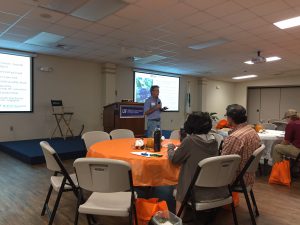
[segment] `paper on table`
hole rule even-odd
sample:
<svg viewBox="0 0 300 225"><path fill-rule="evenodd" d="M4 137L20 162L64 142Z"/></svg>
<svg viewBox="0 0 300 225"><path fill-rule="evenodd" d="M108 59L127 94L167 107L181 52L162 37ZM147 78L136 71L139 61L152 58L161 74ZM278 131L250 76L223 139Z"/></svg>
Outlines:
<svg viewBox="0 0 300 225"><path fill-rule="evenodd" d="M152 153L148 152L131 152L131 154L137 155L145 157L150 157L150 154Z"/></svg>

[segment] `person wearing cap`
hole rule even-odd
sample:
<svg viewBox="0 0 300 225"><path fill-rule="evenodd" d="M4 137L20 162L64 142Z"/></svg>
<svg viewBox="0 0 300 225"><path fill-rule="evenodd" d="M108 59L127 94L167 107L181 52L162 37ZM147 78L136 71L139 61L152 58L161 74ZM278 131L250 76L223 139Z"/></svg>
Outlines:
<svg viewBox="0 0 300 225"><path fill-rule="evenodd" d="M245 165L252 154L261 144L261 140L256 132L251 126L247 124L247 119L246 110L243 106L236 104L232 104L227 106L225 116L227 116L228 124L233 129L229 132L229 136L224 139L222 152L220 153L223 155L237 154L241 156L241 160L237 174L239 174ZM246 185L253 185L255 178L255 174L245 173L244 180Z"/></svg>
<svg viewBox="0 0 300 225"><path fill-rule="evenodd" d="M272 153L272 158L274 162L274 163L282 161L284 155L295 157L297 157L300 152L300 120L296 110L292 109L289 109L285 114L283 119L286 119L288 123L285 129L285 136L283 141L279 144L275 145L275 146Z"/></svg>
<svg viewBox="0 0 300 225"><path fill-rule="evenodd" d="M154 131L156 127L160 128L161 115L161 111L164 111L168 109L167 107L162 107L162 105L161 101L158 96L159 96L159 86L155 85L152 85L150 89L151 96L147 99L146 100L144 104L144 113L147 117L147 137L152 137Z"/></svg>

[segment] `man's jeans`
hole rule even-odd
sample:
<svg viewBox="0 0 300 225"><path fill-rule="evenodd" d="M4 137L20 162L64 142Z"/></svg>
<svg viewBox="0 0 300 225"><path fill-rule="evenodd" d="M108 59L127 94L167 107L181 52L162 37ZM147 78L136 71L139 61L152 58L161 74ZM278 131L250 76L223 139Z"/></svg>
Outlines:
<svg viewBox="0 0 300 225"><path fill-rule="evenodd" d="M153 137L153 134L155 130L157 127L160 128L160 121L156 120L148 120L147 123L147 137Z"/></svg>

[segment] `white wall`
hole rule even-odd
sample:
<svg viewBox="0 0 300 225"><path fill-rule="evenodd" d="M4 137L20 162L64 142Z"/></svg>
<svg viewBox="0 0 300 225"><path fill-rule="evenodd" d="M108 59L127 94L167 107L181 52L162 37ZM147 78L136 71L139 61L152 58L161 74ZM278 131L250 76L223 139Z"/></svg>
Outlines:
<svg viewBox="0 0 300 225"><path fill-rule="evenodd" d="M74 116L71 125L75 134L78 135L81 125L85 124L85 130L102 129L102 123L100 116L103 107L101 93L102 83L101 66L98 64L80 60L49 56L40 55L34 59L34 113L10 113L0 114L0 141L16 140L40 138L50 137L52 131L56 124L51 113L50 99L62 99L66 108L74 112ZM53 68L53 72L42 72L38 69L42 66L48 66ZM10 131L10 126L14 127L14 131Z"/></svg>
<svg viewBox="0 0 300 225"><path fill-rule="evenodd" d="M293 85L295 86L300 85L300 75L296 76L293 76L276 78L268 79L256 80L238 83L235 84L235 102L244 106L247 107L247 88L250 87L257 87L280 86L284 86Z"/></svg>
<svg viewBox="0 0 300 225"><path fill-rule="evenodd" d="M219 81L215 80L207 80L206 95L206 111L211 112L216 112L219 119L223 118L226 111L225 108L226 110L227 105L235 103L235 84L230 82Z"/></svg>

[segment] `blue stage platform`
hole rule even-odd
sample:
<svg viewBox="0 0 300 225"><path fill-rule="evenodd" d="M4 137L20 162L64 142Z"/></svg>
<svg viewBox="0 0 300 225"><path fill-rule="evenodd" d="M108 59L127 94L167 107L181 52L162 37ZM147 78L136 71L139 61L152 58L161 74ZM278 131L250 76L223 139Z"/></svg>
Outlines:
<svg viewBox="0 0 300 225"><path fill-rule="evenodd" d="M44 140L48 142L55 149L59 155L61 159L70 159L82 157L86 156L86 151L84 143L80 137L76 137L72 138L71 137L64 140L63 138L43 139L26 140L18 141L0 142L0 150L26 163L31 164L37 164L45 162L44 158L43 153L39 144L40 142Z"/></svg>

